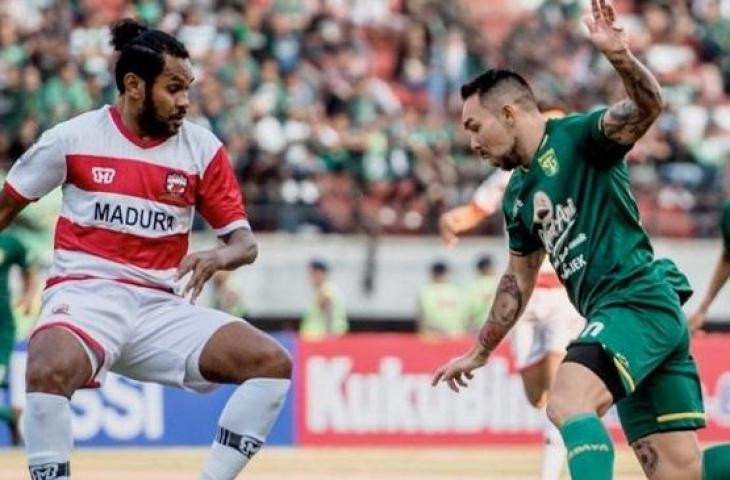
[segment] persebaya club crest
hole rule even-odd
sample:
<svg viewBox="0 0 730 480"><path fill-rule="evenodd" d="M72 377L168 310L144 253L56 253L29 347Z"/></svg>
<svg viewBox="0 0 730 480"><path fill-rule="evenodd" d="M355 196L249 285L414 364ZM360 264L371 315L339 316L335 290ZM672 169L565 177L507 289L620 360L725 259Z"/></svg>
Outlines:
<svg viewBox="0 0 730 480"><path fill-rule="evenodd" d="M551 177L558 173L559 169L559 165L557 157L554 150L552 148L546 152L539 157L537 161L540 166L547 176Z"/></svg>

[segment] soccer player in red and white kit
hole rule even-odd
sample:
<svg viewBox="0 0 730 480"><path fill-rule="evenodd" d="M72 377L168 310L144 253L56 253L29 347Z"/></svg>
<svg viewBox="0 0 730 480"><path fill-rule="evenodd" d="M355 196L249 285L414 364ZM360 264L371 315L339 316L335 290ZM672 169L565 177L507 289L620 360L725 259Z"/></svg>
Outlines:
<svg viewBox="0 0 730 480"><path fill-rule="evenodd" d="M543 427L544 444L540 474L540 480L560 480L564 468L566 452L560 433L546 416L547 393L556 376L557 370L565 355L569 342L578 335L585 322L572 305L553 268L545 260L541 267L535 289L520 319L513 329L511 345L516 367L520 373L527 398L531 405L541 410L544 418ZM512 172L496 170L476 190L469 204L456 207L442 215L439 222L442 236L448 245L455 245L459 234L474 228L501 208L502 198Z"/></svg>
<svg viewBox="0 0 730 480"><path fill-rule="evenodd" d="M205 283L216 271L233 269L254 262L258 249L247 219L240 190L223 145L210 131L183 120L189 108L188 92L194 76L186 47L168 33L146 28L132 20L123 20L112 27L112 44L119 53L114 73L120 95L116 104L85 113L48 130L12 167L0 196L0 228L4 228L30 202L62 185L64 207L56 225L53 268L44 294L41 317L30 338L26 379L27 401L24 426L31 479L69 479L72 438L70 398L77 389L100 384L109 370L133 379L204 391L226 383L239 385L222 411L216 437L200 478L206 480L234 479L264 442L282 406L290 385L291 361L286 351L272 338L238 318L193 304ZM213 249L187 254L189 233L196 208L216 232L224 245Z"/></svg>

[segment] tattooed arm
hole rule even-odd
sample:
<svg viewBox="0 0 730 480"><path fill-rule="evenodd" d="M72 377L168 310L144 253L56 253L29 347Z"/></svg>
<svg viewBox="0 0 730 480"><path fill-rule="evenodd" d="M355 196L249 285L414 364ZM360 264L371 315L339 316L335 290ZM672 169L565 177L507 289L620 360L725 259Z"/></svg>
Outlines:
<svg viewBox="0 0 730 480"><path fill-rule="evenodd" d="M619 144L630 145L634 143L646 132L662 111L663 107L663 100L659 83L653 75L630 51L623 29L615 27L615 12L609 0L592 0L592 19L586 20L591 40L598 49L602 51L621 77L628 97L612 106L603 117L602 126L605 135Z"/></svg>
<svg viewBox="0 0 730 480"><path fill-rule="evenodd" d="M487 319L481 329L478 336L477 350L485 360L498 345L521 316L534 288L540 266L545 254L543 250L539 250L526 256L511 255L507 270L502 276L498 286L493 304Z"/></svg>
<svg viewBox="0 0 730 480"><path fill-rule="evenodd" d="M520 317L532 293L537 277L539 269L545 254L542 249L524 256L511 255L507 269L501 277L489 315L480 331L476 342L472 349L465 354L450 361L435 372L432 384L436 385L440 380L446 382L452 390L458 391L459 386L466 387L466 383L462 375L471 380L473 370L484 365L492 352L504 338Z"/></svg>
<svg viewBox="0 0 730 480"><path fill-rule="evenodd" d="M608 53L607 57L617 70L623 81L628 94L627 98L612 106L603 117L602 127L605 135L620 144L631 145L643 136L662 111L663 101L659 84L649 70L643 66L629 51Z"/></svg>

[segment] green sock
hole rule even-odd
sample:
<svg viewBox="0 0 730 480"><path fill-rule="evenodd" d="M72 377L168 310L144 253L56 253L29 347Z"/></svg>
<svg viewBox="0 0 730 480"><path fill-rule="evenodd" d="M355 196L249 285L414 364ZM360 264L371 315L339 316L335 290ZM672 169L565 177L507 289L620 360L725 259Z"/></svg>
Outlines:
<svg viewBox="0 0 730 480"><path fill-rule="evenodd" d="M730 444L721 444L706 449L703 453L703 469L702 480L717 480L730 479Z"/></svg>
<svg viewBox="0 0 730 480"><path fill-rule="evenodd" d="M613 480L614 451L612 442L603 424L597 415L592 413L577 415L568 419L560 430L566 447L569 468L572 480Z"/></svg>
<svg viewBox="0 0 730 480"><path fill-rule="evenodd" d="M12 413L10 408L6 407L0 407L0 421L3 422L8 422L10 421L12 417Z"/></svg>

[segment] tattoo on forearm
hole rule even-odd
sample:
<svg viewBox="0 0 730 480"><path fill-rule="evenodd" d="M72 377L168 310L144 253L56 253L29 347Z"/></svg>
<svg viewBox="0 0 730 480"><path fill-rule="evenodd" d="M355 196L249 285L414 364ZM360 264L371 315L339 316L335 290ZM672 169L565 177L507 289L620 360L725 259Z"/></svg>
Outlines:
<svg viewBox="0 0 730 480"><path fill-rule="evenodd" d="M651 444L649 440L644 439L636 441L632 444L635 454L639 461L646 475L651 477L656 471L658 466L659 458L656 449Z"/></svg>
<svg viewBox="0 0 730 480"><path fill-rule="evenodd" d="M615 54L609 54L607 57L621 77L629 98L620 102L609 109L603 120L604 133L610 138L620 143L629 144L634 142L644 134L659 114L663 106L663 101L660 86L653 74L633 56L622 52Z"/></svg>
<svg viewBox="0 0 730 480"><path fill-rule="evenodd" d="M494 350L517 320L522 309L523 305L523 295L516 278L513 274L505 274L501 279L496 292L495 299L488 318L479 333L479 342L488 353Z"/></svg>

